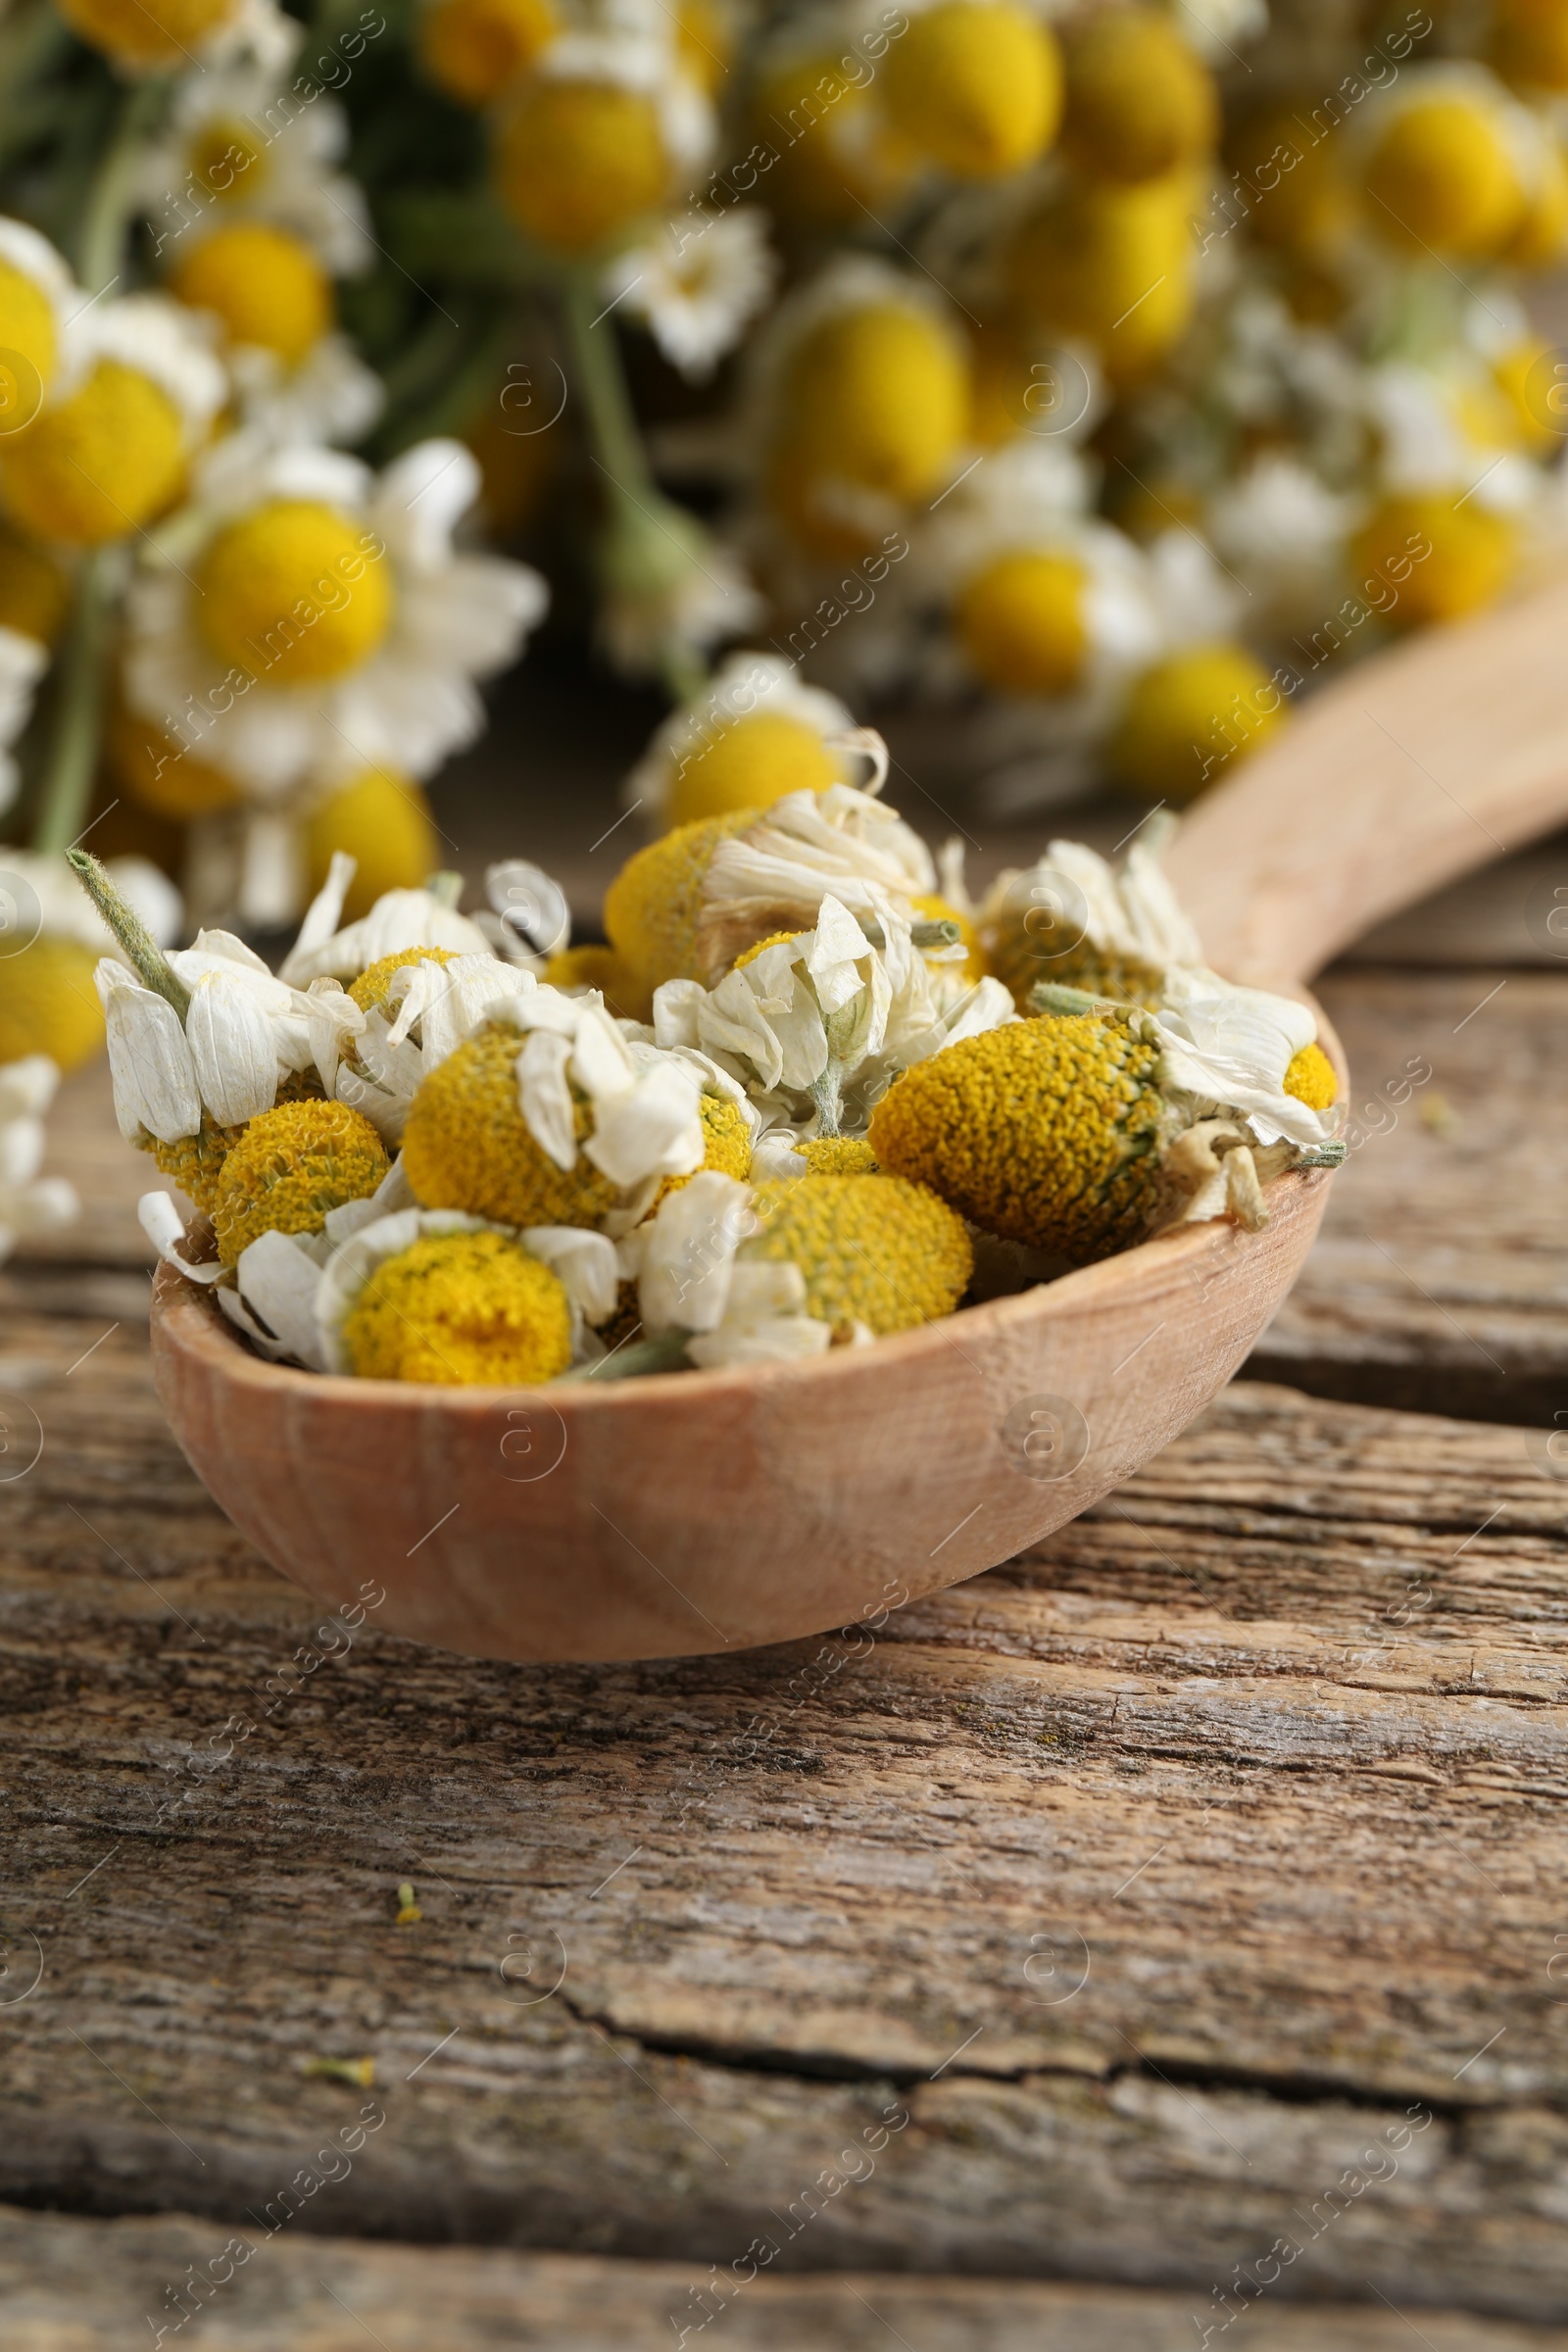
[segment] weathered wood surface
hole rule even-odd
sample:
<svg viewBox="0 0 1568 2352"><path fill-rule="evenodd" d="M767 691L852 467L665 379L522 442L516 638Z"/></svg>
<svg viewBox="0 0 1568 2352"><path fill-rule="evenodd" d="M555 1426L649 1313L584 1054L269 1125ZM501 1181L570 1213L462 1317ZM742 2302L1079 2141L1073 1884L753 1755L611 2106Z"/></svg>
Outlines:
<svg viewBox="0 0 1568 2352"><path fill-rule="evenodd" d="M1241 1386L1133 1485L1032 1558L892 1617L881 1637L654 1667L534 1670L466 1664L364 1630L287 1698L276 1677L314 1622L207 1503L162 1431L131 1328L111 1334L19 1316L7 1336L45 1440L7 1504L0 1694L10 2006L0 2014L0 2195L110 2211L176 2208L230 2226L262 2214L371 2098L387 2123L299 2213L295 2230L485 2241L728 2266L766 2231L786 2267L1051 2275L1180 2286L1208 2314L1212 2288L1285 2237L1301 2249L1268 2298L1374 2295L1545 2321L1568 2315L1568 2013L1561 1874L1568 1582L1562 1486L1538 1467L1524 1432L1370 1413ZM371 2091L311 2075L315 2060L373 2060ZM408 1879L424 1916L397 1926L397 1883Z"/></svg>
<svg viewBox="0 0 1568 2352"><path fill-rule="evenodd" d="M1456 972L1388 972L1356 968L1326 974L1319 991L1344 1042L1353 1078L1351 1157L1335 1181L1315 1251L1252 1358L1252 1371L1346 1398L1552 1426L1568 1431L1568 982L1560 973L1486 968Z"/></svg>
<svg viewBox="0 0 1568 2352"><path fill-rule="evenodd" d="M406 2249L334 2239L279 2239L249 2257L173 2342L234 2352L363 2352L368 2337L396 2352L670 2352L677 2339L668 2316L690 2305L691 2274L677 2266L466 2249ZM1190 2295L1079 2284L934 2279L865 2273L816 2278L760 2277L723 2311L719 2340L733 2352L865 2352L868 2345L899 2343L912 2352L1192 2352L1197 2342ZM127 2320L171 2313L170 2292L207 2265L220 2238L211 2226L185 2217L99 2224L0 2210L0 2289L7 2352L90 2352L133 2342ZM1251 2352L1407 2352L1416 2321L1374 2300L1369 2306L1254 2306L1237 2338ZM1568 2332L1420 2308L1416 2334L1434 2352L1568 2352Z"/></svg>

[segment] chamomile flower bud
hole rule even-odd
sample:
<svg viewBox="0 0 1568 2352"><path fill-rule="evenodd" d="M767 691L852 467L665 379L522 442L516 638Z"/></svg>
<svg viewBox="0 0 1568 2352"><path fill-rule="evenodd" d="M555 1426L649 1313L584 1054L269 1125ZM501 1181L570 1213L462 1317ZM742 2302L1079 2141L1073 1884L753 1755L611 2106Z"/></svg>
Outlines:
<svg viewBox="0 0 1568 2352"><path fill-rule="evenodd" d="M0 420L10 432L25 424L57 375L65 321L79 300L65 263L48 240L23 221L0 216L0 351L8 354L8 375L16 378L0 384Z"/></svg>
<svg viewBox="0 0 1568 2352"><path fill-rule="evenodd" d="M1478 260L1498 255L1518 229L1529 199L1540 136L1532 118L1479 68L1435 68L1392 96L1367 130L1368 148L1363 173L1367 225L1382 241L1410 256L1425 251L1452 260Z"/></svg>
<svg viewBox="0 0 1568 2352"><path fill-rule="evenodd" d="M1147 669L1134 681L1106 752L1117 778L1139 793L1179 805L1193 799L1223 766L1249 755L1282 723L1285 706L1267 671L1239 644L1219 642L1181 649Z"/></svg>
<svg viewBox="0 0 1568 2352"><path fill-rule="evenodd" d="M391 1165L379 1136L367 1119L341 1102L309 1101L278 1105L249 1120L223 1158L212 1218L222 1263L232 1266L262 1232L316 1233L323 1230L328 1211L376 1193Z"/></svg>
<svg viewBox="0 0 1568 2352"><path fill-rule="evenodd" d="M0 496L16 520L40 539L83 546L124 537L161 513L182 485L190 458L208 433L225 395L223 374L187 313L164 295L137 294L99 303L77 325L82 354L71 379L58 380L53 396L31 424L0 446Z"/></svg>
<svg viewBox="0 0 1568 2352"><path fill-rule="evenodd" d="M1180 1002L1158 1014L1100 1007L1064 989L1061 1000L1087 1007L1017 1022L955 1046L905 1073L876 1107L868 1139L883 1166L927 1184L963 1216L984 1230L1082 1264L1106 1256L1170 1224L1228 1213L1254 1227L1267 1221L1261 1182L1289 1165L1337 1162L1333 1116L1288 1091L1316 1026L1303 1005L1258 991L1230 989L1203 973L1177 990ZM1305 1081L1320 1094L1314 1064Z"/></svg>
<svg viewBox="0 0 1568 2352"><path fill-rule="evenodd" d="M1397 601L1388 615L1395 627L1405 628L1457 619L1490 604L1504 589L1521 553L1517 518L1494 510L1473 495L1462 499L1445 492L1387 497L1353 537L1355 560L1371 573L1396 564L1396 578L1423 543L1428 551L1402 577Z"/></svg>
<svg viewBox="0 0 1568 2352"><path fill-rule="evenodd" d="M417 54L427 76L448 95L471 109L486 106L518 79L559 33L559 19L549 0L430 0L419 15L416 37Z"/></svg>
<svg viewBox="0 0 1568 2352"><path fill-rule="evenodd" d="M1062 70L1055 37L1039 16L1016 0L936 0L910 13L908 25L887 53L885 101L892 124L913 150L958 179L985 179L1016 172L1037 161L1054 139L1061 113Z"/></svg>
<svg viewBox="0 0 1568 2352"><path fill-rule="evenodd" d="M303 238L263 221L243 221L219 227L182 248L169 280L170 290L191 310L215 314L231 343L269 350L290 366L297 364L333 323L333 298L327 273Z"/></svg>
<svg viewBox="0 0 1568 2352"><path fill-rule="evenodd" d="M1022 224L1012 241L1007 267L1013 291L1026 312L1062 340L1083 336L1097 350L1106 380L1117 390L1143 380L1186 328L1195 303L1196 247L1190 229L1191 190L1185 172L1129 184L1064 185Z"/></svg>
<svg viewBox="0 0 1568 2352"><path fill-rule="evenodd" d="M1218 130L1218 101L1212 77L1165 14L1141 6L1094 9L1081 18L1065 40L1065 109L1061 141L1079 172L1092 178L1130 183L1159 178L1196 160L1213 145Z"/></svg>
<svg viewBox="0 0 1568 2352"><path fill-rule="evenodd" d="M660 39L574 34L563 37L542 53L499 133L496 166L501 198L528 236L549 252L578 257L605 246L669 201L683 172L696 172L711 139L708 103Z"/></svg>

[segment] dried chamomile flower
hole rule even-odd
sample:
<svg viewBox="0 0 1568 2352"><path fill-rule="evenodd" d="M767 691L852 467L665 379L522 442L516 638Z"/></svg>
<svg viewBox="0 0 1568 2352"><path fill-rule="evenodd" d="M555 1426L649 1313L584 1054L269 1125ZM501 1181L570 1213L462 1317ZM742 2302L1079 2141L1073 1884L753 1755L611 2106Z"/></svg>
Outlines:
<svg viewBox="0 0 1568 2352"><path fill-rule="evenodd" d="M668 827L681 827L717 816L764 808L794 791L823 791L837 782L850 783L860 770L864 751L849 710L837 697L800 683L795 665L779 656L743 653L730 656L699 694L664 720L622 789L625 802Z"/></svg>
<svg viewBox="0 0 1568 2352"><path fill-rule="evenodd" d="M1313 1016L1302 1004L1259 991L1229 988L1207 973L1170 975L1166 1007L1157 1014L1106 1006L1068 989L1041 991L1064 1008L964 1042L907 1071L873 1112L869 1140L883 1166L924 1182L983 1230L1084 1263L1109 1254L1170 1224L1229 1213L1252 1229L1268 1221L1261 1183L1288 1166L1336 1164L1344 1156L1318 1066Z"/></svg>
<svg viewBox="0 0 1568 2352"><path fill-rule="evenodd" d="M380 1138L367 1119L341 1102L309 1101L278 1105L248 1121L225 1154L218 1180L212 1215L220 1258L225 1265L235 1265L242 1251L264 1232L312 1233L323 1231L328 1211L376 1194L391 1165Z"/></svg>
<svg viewBox="0 0 1568 2352"><path fill-rule="evenodd" d="M712 117L707 98L667 38L625 31L618 35L568 32L545 47L516 90L498 137L496 168L501 199L530 239L549 253L586 256L624 234L673 196L684 174L699 172L712 136Z"/></svg>
<svg viewBox="0 0 1568 2352"><path fill-rule="evenodd" d="M752 1205L760 1230L740 1245L739 1263L783 1263L798 1267L806 1286L806 1311L828 1324L838 1339L846 1340L860 1326L876 1337L953 1313L969 1282L974 1258L963 1219L926 1187L890 1174L812 1173L806 1181L758 1189Z"/></svg>
<svg viewBox="0 0 1568 2352"><path fill-rule="evenodd" d="M1031 991L1042 980L1065 984L1104 999L1154 1007L1160 1001L1166 971L1173 965L1200 966L1201 945L1161 869L1160 858L1174 824L1157 813L1138 832L1119 871L1084 844L1054 840L1032 868L1004 870L978 912L977 925L988 967L1009 987L1019 1011L1029 1011Z"/></svg>
<svg viewBox="0 0 1568 2352"><path fill-rule="evenodd" d="M551 1380L566 1369L571 1357L571 1316L566 1291L558 1276L519 1244L492 1231L425 1235L375 1267L343 1321L339 1341L349 1368L356 1376L458 1386L519 1386Z"/></svg>

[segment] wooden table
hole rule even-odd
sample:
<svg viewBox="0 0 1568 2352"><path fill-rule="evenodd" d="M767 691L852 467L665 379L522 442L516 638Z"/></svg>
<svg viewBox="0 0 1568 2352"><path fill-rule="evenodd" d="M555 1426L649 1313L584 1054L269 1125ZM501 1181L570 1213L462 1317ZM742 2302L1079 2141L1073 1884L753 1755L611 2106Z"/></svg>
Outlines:
<svg viewBox="0 0 1568 2352"><path fill-rule="evenodd" d="M41 1431L42 1455L0 1491L0 1789L7 1817L0 2058L0 2344L16 2352L164 2341L327 2352L713 2345L1138 2352L1232 2341L1261 2352L1568 2346L1567 1466L1547 1446L1552 1413L1568 1428L1568 974L1553 969L1380 966L1333 974L1323 990L1350 1052L1366 1137L1338 1180L1322 1244L1249 1373L1137 1480L1038 1550L860 1636L681 1664L523 1670L424 1653L363 1624L346 1650L290 1680L320 1615L246 1547L183 1466L148 1385L145 1255L131 1205L149 1171L114 1136L100 1078L76 1081L60 1103L56 1152L88 1198L82 1224L0 1277L0 1371L19 1464ZM1390 1102L1412 1056L1432 1074Z"/></svg>

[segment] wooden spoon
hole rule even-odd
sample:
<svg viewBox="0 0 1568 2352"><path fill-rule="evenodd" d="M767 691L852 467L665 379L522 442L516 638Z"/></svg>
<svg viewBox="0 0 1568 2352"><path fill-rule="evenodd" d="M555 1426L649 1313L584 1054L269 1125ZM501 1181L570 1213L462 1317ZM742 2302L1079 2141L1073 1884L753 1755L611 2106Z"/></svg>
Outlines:
<svg viewBox="0 0 1568 2352"><path fill-rule="evenodd" d="M366 1578L386 1588L374 1621L391 1631L460 1652L523 1660L640 1658L771 1642L854 1623L1004 1560L1083 1510L1163 1446L1230 1379L1289 1288L1319 1225L1329 1177L1303 1170L1269 1187L1270 1225L1255 1236L1222 1223L1192 1227L1048 1285L878 1343L803 1363L529 1391L459 1390L322 1377L264 1363L243 1347L209 1297L164 1266L153 1291L153 1349L159 1393L187 1456L225 1510L273 1564L328 1603L348 1603ZM1170 867L1220 969L1298 985L1369 923L1568 813L1568 689L1555 666L1568 633L1568 585L1554 585L1505 612L1396 650L1327 690L1282 738L1200 805L1176 841Z"/></svg>

